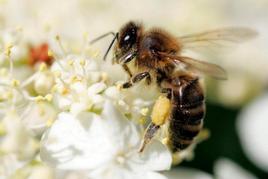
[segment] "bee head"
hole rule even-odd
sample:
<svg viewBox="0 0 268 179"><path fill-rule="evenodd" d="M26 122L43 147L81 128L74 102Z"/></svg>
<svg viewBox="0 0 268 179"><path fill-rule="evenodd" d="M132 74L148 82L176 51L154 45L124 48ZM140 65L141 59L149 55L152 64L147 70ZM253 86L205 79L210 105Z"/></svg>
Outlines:
<svg viewBox="0 0 268 179"><path fill-rule="evenodd" d="M118 41L116 46L115 47L115 58L120 61L122 60L126 62L127 60L127 62L134 58L134 54L137 50L137 45L141 32L141 25L138 24L133 22L130 22L123 26L119 32Z"/></svg>

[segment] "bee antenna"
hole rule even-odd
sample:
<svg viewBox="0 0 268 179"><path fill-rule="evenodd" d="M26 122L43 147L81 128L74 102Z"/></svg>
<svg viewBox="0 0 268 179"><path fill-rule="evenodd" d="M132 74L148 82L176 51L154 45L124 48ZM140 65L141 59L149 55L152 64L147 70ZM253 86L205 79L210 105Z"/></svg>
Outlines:
<svg viewBox="0 0 268 179"><path fill-rule="evenodd" d="M103 58L104 62L105 61L108 54L116 39L118 39L118 33L116 33L108 48Z"/></svg>
<svg viewBox="0 0 268 179"><path fill-rule="evenodd" d="M117 34L113 32L109 32L107 33L106 33L90 41L89 44L92 44L100 40L109 35L117 36L115 35Z"/></svg>
<svg viewBox="0 0 268 179"><path fill-rule="evenodd" d="M118 31L117 33L111 32L107 32L109 33L106 33L90 41L89 44L92 44L104 38L105 37L107 37L109 35L113 35L114 37L107 50L103 58L104 62L105 61L108 54L114 42L118 37Z"/></svg>

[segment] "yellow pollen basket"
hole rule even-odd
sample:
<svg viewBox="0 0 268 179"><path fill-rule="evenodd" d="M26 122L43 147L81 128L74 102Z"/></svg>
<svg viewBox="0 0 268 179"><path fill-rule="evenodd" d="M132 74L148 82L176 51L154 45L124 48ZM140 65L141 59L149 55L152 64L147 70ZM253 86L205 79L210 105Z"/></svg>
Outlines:
<svg viewBox="0 0 268 179"><path fill-rule="evenodd" d="M155 103L153 109L151 116L153 124L158 125L158 126L163 125L168 117L171 107L171 102L167 97L163 96L159 96L159 97Z"/></svg>

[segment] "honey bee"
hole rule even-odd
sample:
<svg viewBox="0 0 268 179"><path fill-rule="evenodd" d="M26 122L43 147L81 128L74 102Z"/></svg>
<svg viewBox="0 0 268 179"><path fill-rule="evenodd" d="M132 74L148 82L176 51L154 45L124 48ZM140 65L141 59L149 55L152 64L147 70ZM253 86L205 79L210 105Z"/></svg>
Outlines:
<svg viewBox="0 0 268 179"><path fill-rule="evenodd" d="M200 83L200 73L208 75L218 79L226 79L227 77L225 70L217 65L198 60L182 55L182 50L188 48L192 45L208 44L213 45L223 42L241 42L256 36L256 31L246 28L226 28L208 31L200 33L178 37L176 37L165 31L159 28L155 28L145 31L143 25L135 22L128 22L116 33L110 32L92 41L92 43L112 33L114 37L104 57L105 60L115 41L113 62L120 64L129 76L129 80L122 85L123 88L129 88L135 84L143 80L148 84L156 83L160 91L163 95L159 97L154 106L151 117L151 122L146 129L143 141L140 149L140 153L155 135L162 125L168 123L168 145L172 152L177 152L185 149L191 145L203 126L203 121L206 109L205 104L205 97L204 92ZM134 70L139 72L134 74L127 65L134 60Z"/></svg>

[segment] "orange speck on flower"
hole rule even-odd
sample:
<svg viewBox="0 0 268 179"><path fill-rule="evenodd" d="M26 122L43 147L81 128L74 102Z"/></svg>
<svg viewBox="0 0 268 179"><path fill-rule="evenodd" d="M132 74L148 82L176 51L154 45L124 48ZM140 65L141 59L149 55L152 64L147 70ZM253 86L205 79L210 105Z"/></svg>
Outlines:
<svg viewBox="0 0 268 179"><path fill-rule="evenodd" d="M53 57L48 55L49 47L47 43L44 43L38 46L31 47L29 53L29 59L28 61L29 65L33 66L38 63L43 63L41 62L48 64L46 65L51 65L53 61Z"/></svg>

